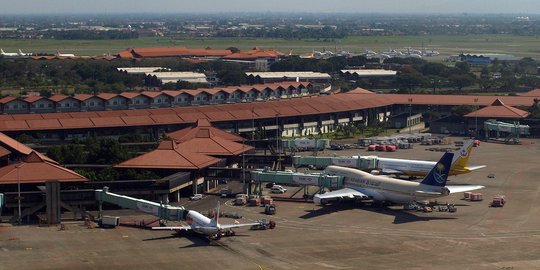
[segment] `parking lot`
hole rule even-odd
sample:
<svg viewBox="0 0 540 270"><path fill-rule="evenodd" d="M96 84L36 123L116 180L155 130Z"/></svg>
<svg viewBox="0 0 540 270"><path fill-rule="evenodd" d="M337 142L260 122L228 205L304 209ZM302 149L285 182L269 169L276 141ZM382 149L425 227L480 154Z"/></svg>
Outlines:
<svg viewBox="0 0 540 270"><path fill-rule="evenodd" d="M540 141L524 139L522 145L507 145L482 142L479 148L474 148L470 161L470 165L487 165L488 167L468 174L451 177L449 184L478 184L486 186L482 191L485 200L477 202L464 201L460 193L440 200L455 204L457 213L437 212L427 213L403 210L397 206L383 208L350 204L322 208L311 203L277 201L277 215L264 216L262 207L235 206L227 199L216 196L206 196L201 200L187 203L186 207L204 212L215 207L217 200L221 200L223 211L240 213L245 217L238 222L247 222L268 217L277 222L277 229L264 231L237 230L238 236L211 242L198 236L184 235L179 237L168 231L154 231L124 226L113 229L89 229L80 222L67 223L62 231L55 227L22 226L14 227L3 224L0 228L0 269L95 269L99 268L140 269L378 269L531 269L540 266L540 157ZM382 156L437 161L443 153L425 150L425 146L416 145L413 149L388 153L368 152L364 149L351 149L325 152L318 155L362 155L373 154ZM117 210L106 214L120 216L125 222L156 219L127 210ZM509 202L502 208L489 208L490 199L497 194L505 195ZM233 219L223 218L221 223L233 223ZM295 189L290 187L287 193Z"/></svg>

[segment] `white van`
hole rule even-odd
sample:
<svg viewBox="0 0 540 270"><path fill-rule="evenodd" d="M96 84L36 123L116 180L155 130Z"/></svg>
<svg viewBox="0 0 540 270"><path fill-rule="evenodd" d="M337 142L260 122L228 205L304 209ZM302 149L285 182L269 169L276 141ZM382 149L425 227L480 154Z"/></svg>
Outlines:
<svg viewBox="0 0 540 270"><path fill-rule="evenodd" d="M286 192L288 190L279 185L274 185L271 189L271 193L281 194Z"/></svg>

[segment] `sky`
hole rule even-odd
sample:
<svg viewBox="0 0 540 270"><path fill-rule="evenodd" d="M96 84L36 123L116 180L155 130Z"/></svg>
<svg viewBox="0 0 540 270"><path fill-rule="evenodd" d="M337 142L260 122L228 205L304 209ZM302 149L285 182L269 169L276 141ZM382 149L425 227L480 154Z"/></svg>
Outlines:
<svg viewBox="0 0 540 270"><path fill-rule="evenodd" d="M42 0L0 0L0 14L63 14L68 13L72 14L91 13L107 14L120 13L155 13L218 12L321 12L328 13L337 12L360 13L465 13L473 14L500 13L525 14L540 14L540 0L188 0Z"/></svg>

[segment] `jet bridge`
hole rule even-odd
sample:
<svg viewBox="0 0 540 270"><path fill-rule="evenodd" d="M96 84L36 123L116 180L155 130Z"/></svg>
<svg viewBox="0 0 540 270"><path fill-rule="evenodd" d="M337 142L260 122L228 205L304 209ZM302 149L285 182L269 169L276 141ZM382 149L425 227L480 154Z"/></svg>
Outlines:
<svg viewBox="0 0 540 270"><path fill-rule="evenodd" d="M4 194L0 193L0 217L1 217L3 205L4 203Z"/></svg>
<svg viewBox="0 0 540 270"><path fill-rule="evenodd" d="M525 135L530 135L530 127L527 125L520 125L519 122L509 123L492 120L487 120L489 121L484 122L484 127L485 135L487 140L495 138L496 139L504 139L504 143L511 143L518 144L520 141L520 136Z"/></svg>
<svg viewBox="0 0 540 270"><path fill-rule="evenodd" d="M117 205L123 208L131 209L139 211L156 216L163 220L176 221L185 220L184 215L185 211L184 207L177 207L140 199L130 197L109 192L107 187L105 187L101 190L95 190L95 196L99 203L99 219L103 216L102 204L105 202Z"/></svg>
<svg viewBox="0 0 540 270"><path fill-rule="evenodd" d="M339 189L343 187L343 176L328 175L323 173L300 173L289 171L280 171L258 170L250 171L252 181L255 181L255 194L261 194L262 190L262 184L265 182L272 182L278 184L304 186L304 195L308 195L307 190L307 186L318 186L322 191L324 188L333 189Z"/></svg>
<svg viewBox="0 0 540 270"><path fill-rule="evenodd" d="M338 157L311 156L293 156L292 159L293 166L297 168L310 165L320 169L323 169L330 165L334 165L346 167L350 167L366 171L370 170L374 170L378 168L378 156L356 156L348 157L342 156Z"/></svg>

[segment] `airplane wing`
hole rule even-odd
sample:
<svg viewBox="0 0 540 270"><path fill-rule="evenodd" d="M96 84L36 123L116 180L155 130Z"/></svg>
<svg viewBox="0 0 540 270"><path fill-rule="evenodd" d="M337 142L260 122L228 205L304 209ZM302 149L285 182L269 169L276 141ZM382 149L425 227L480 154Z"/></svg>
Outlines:
<svg viewBox="0 0 540 270"><path fill-rule="evenodd" d="M220 224L220 228L223 229L229 229L242 227L249 226L258 225L262 224L257 222L255 223L248 223L230 224Z"/></svg>
<svg viewBox="0 0 540 270"><path fill-rule="evenodd" d="M484 188L484 186L478 185L446 185L448 186L444 186L450 191L450 194L455 193L466 192L480 189Z"/></svg>
<svg viewBox="0 0 540 270"><path fill-rule="evenodd" d="M416 192L416 193L424 195L440 195L443 193L439 192L435 192L425 191L419 190L417 191Z"/></svg>
<svg viewBox="0 0 540 270"><path fill-rule="evenodd" d="M191 226L173 226L169 227L152 227L152 230L190 230L192 229Z"/></svg>
<svg viewBox="0 0 540 270"><path fill-rule="evenodd" d="M357 198L366 199L370 197L365 194L351 188L343 188L345 189L336 190L331 192L327 192L323 194L319 194L315 195L313 201L317 204L321 204L321 201L328 201L345 198L349 198L352 199Z"/></svg>
<svg viewBox="0 0 540 270"><path fill-rule="evenodd" d="M468 166L465 168L471 171L472 171L480 169L487 167L487 165L480 165L476 166Z"/></svg>
<svg viewBox="0 0 540 270"><path fill-rule="evenodd" d="M398 175L400 174L404 174L403 172L398 170L392 169L382 169L382 173L385 174L394 174Z"/></svg>

